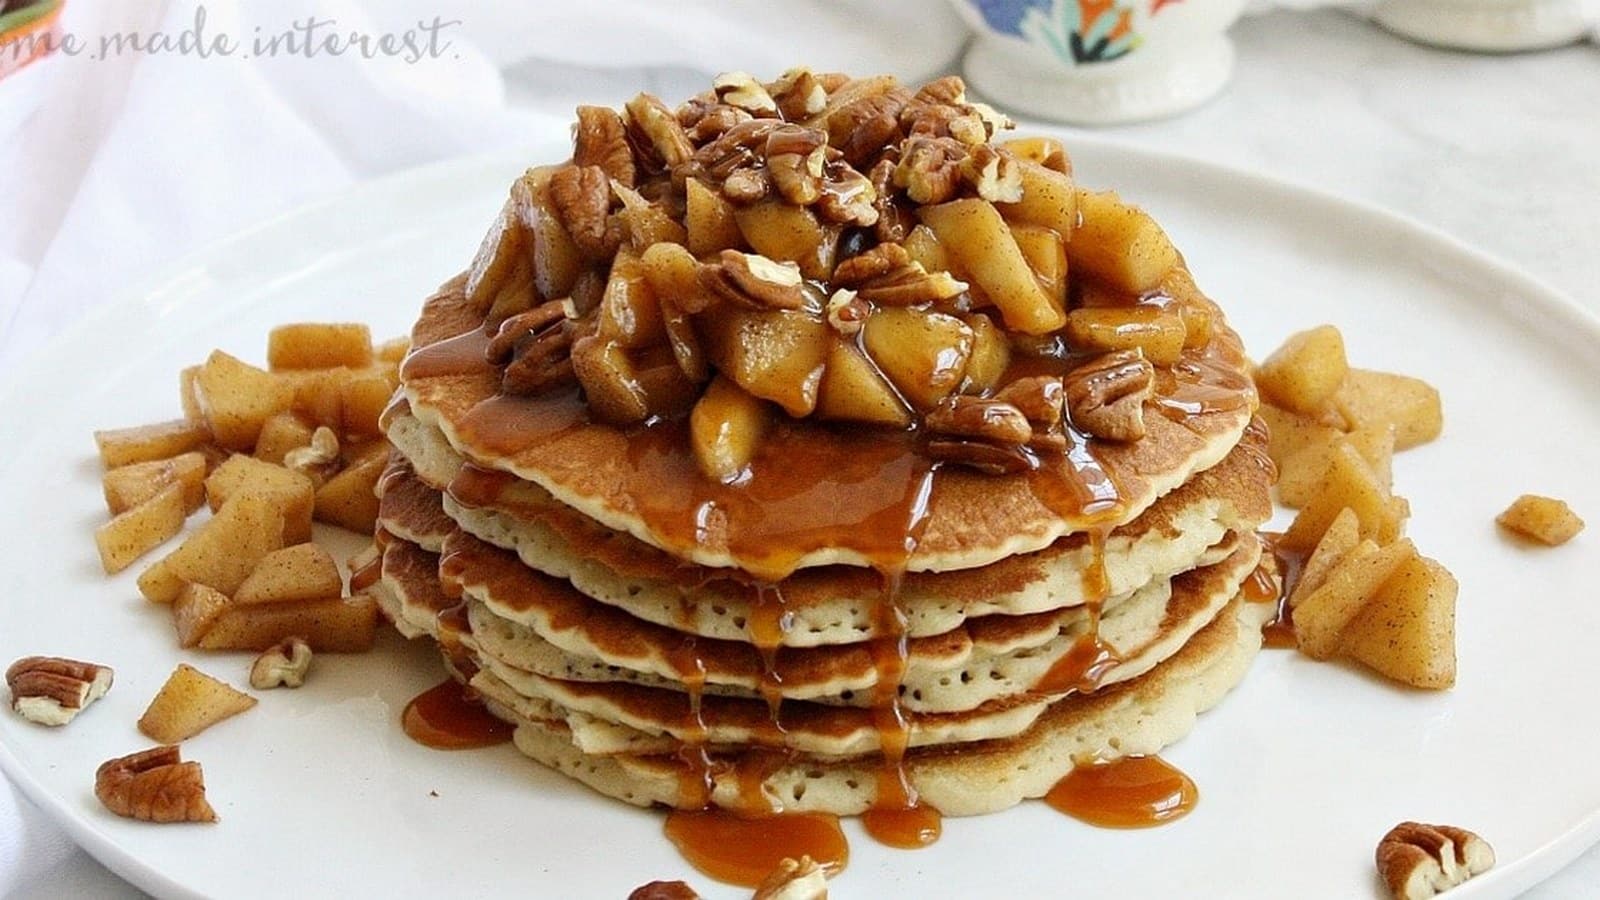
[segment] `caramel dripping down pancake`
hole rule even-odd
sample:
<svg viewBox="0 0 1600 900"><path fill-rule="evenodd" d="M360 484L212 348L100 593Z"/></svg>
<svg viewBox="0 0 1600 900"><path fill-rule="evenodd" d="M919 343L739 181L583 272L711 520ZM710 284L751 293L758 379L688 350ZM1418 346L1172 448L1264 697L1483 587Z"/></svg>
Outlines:
<svg viewBox="0 0 1600 900"><path fill-rule="evenodd" d="M1026 730L1012 737L964 745L910 750L904 760L905 771L923 800L948 816L978 815L999 811L1044 794L1079 761L1154 754L1189 733L1198 715L1216 705L1242 679L1261 644L1260 630L1273 605L1246 602L1236 595L1219 615L1169 659L1139 678L1087 695L1073 695L1049 705ZM600 756L581 752L566 725L555 716L518 715L500 702L515 696L489 672L480 672L473 682L501 712L519 722L514 741L522 753L607 795L639 806L682 806L686 796L684 766L670 753ZM771 810L856 815L873 807L879 759L834 760L746 751L714 770L713 804L732 809L749 809L752 780Z"/></svg>
<svg viewBox="0 0 1600 900"><path fill-rule="evenodd" d="M625 681L681 690L684 635L588 600L562 582L532 573L507 554L468 539L452 538L448 548L471 557L470 573L461 581L465 594L485 605L472 608L472 629L485 653L504 666L535 672L548 678L581 681ZM1064 658L1096 639L1094 622L1083 609L1023 616L989 616L971 620L951 633L909 641L900 692L902 706L909 710L957 711L1034 689ZM1106 606L1098 625L1098 640L1121 659L1100 672L1099 683L1112 683L1141 673L1207 623L1259 560L1259 549L1254 538L1228 543L1223 561L1153 584ZM704 670L704 694L760 698L769 683L777 696L839 705L870 706L879 673L868 644L784 650L768 661L756 647L738 642L699 638L694 645L694 666ZM528 661L536 656L547 661L543 671Z"/></svg>
<svg viewBox="0 0 1600 900"><path fill-rule="evenodd" d="M631 431L591 421L584 403L571 391L530 398L501 396L499 371L485 360L484 317L469 304L459 276L427 301L412 334L412 355L401 368L404 392L416 419L441 431L456 451L475 464L516 474L593 520L700 565L740 568L771 579L804 567L841 564L924 572L973 568L1046 547L1063 535L1130 522L1162 495L1223 459L1244 434L1256 402L1240 343L1214 306L1212 342L1182 370L1174 394L1147 402L1145 438L1129 443L1096 443L1090 451L1062 455L1035 473L996 476L951 465L934 470L893 433L779 421L752 461L749 475L737 487L713 483L697 469L683 428L671 423ZM1185 404L1183 388L1203 389L1206 403ZM908 555L904 543L911 529L919 533Z"/></svg>
<svg viewBox="0 0 1600 900"><path fill-rule="evenodd" d="M444 509L462 529L494 545L515 551L527 566L570 581L584 593L650 622L724 640L749 640L749 626L761 601L779 603L792 625L777 638L787 648L858 642L873 636L872 610L882 596L883 578L870 570L840 565L801 570L773 586L767 597L738 574L684 563L624 533L612 531L559 504L539 487L505 475L462 466L445 445L414 419L402 419L390 433L415 464L417 478L453 492L444 499ZM1250 532L1270 517L1270 468L1264 464L1264 437L1253 429L1224 460L1158 500L1140 517L1110 532L1101 551L1111 597L1126 594L1150 581L1193 567L1204 551L1231 531ZM898 598L909 636L921 637L948 632L969 617L996 613L1027 614L1083 605L1093 594L1079 574L1093 566L1095 550L1088 535L1063 537L1041 551L1013 556L979 569L905 575Z"/></svg>

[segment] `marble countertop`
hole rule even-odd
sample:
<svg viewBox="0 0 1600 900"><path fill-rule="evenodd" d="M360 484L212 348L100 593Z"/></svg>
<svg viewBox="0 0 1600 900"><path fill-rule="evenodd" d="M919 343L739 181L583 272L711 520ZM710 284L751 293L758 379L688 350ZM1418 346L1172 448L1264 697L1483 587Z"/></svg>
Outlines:
<svg viewBox="0 0 1600 900"><path fill-rule="evenodd" d="M1095 135L1247 169L1394 209L1505 259L1600 314L1600 107L1600 48L1591 43L1523 55L1485 56L1427 48L1395 37L1353 14L1276 12L1243 20L1233 31L1239 53L1235 80L1225 94L1198 110L1175 120L1100 130ZM138 893L82 853L31 855L29 847L47 845L55 830L9 786L0 781L0 821L20 817L23 836L12 859L0 855L0 875L10 868L27 876L5 883L51 883L49 892L10 896L137 897ZM509 73L512 100L566 116L577 101L622 100L645 83L667 96L697 92L706 75L678 69L584 74L580 81L547 66L525 65ZM1592 896L1600 877L1600 849L1595 849L1526 896L1544 899Z"/></svg>

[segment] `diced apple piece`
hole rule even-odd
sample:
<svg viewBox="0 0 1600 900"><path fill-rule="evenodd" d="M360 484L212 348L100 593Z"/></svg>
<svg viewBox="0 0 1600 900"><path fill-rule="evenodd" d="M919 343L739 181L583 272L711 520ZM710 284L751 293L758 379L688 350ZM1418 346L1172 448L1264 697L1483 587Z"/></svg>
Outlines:
<svg viewBox="0 0 1600 900"><path fill-rule="evenodd" d="M1302 566L1299 576L1288 601L1291 608L1323 584L1334 567L1360 544L1359 522L1353 510L1343 509L1334 519Z"/></svg>
<svg viewBox="0 0 1600 900"><path fill-rule="evenodd" d="M1392 531L1394 526L1384 524L1393 517L1394 510L1389 506L1390 496L1382 488L1371 467L1351 445L1340 443L1334 453L1320 485L1311 499L1301 510L1280 540L1281 547L1294 552L1310 552L1340 512L1346 508L1353 510L1359 521L1361 537L1377 538L1386 527Z"/></svg>
<svg viewBox="0 0 1600 900"><path fill-rule="evenodd" d="M276 465L282 465L285 457L289 451L310 445L312 437L317 426L296 412L281 412L266 420L258 437L254 453L255 458Z"/></svg>
<svg viewBox="0 0 1600 900"><path fill-rule="evenodd" d="M1283 410L1264 403L1257 411L1268 427L1269 436L1268 455L1281 468L1295 455L1308 448L1331 446L1343 432L1329 423Z"/></svg>
<svg viewBox="0 0 1600 900"><path fill-rule="evenodd" d="M206 458L201 452L193 451L168 459L131 464L107 471L102 478L103 493L109 510L113 515L118 515L150 499L170 484L177 484L182 487L185 510L190 513L198 509L204 499L204 481L207 470Z"/></svg>
<svg viewBox="0 0 1600 900"><path fill-rule="evenodd" d="M664 344L666 336L660 303L639 259L625 250L618 253L614 262L600 303L598 326L600 336L627 349L636 349Z"/></svg>
<svg viewBox="0 0 1600 900"><path fill-rule="evenodd" d="M830 330L820 318L800 311L782 310L755 311L724 309L702 319L709 355L721 373L755 396L776 402L792 416L803 418L814 410L829 346Z"/></svg>
<svg viewBox="0 0 1600 900"><path fill-rule="evenodd" d="M1178 253L1161 227L1144 211L1123 203L1114 192L1101 193L1079 190L1078 195L1079 225L1067 241L1069 264L1074 271L1092 274L1114 287L1136 294L1142 294L1158 287L1162 279L1179 261Z"/></svg>
<svg viewBox="0 0 1600 900"><path fill-rule="evenodd" d="M384 341L374 347L374 356L380 362L398 365L410 351L410 338L402 336Z"/></svg>
<svg viewBox="0 0 1600 900"><path fill-rule="evenodd" d="M911 425L911 416L907 406L874 365L850 340L835 340L829 354L818 396L817 415L824 419L870 423L899 427Z"/></svg>
<svg viewBox="0 0 1600 900"><path fill-rule="evenodd" d="M924 270L931 273L938 272L951 272L951 261L940 240L928 226L917 224L907 235L903 243L904 248L912 261L921 264Z"/></svg>
<svg viewBox="0 0 1600 900"><path fill-rule="evenodd" d="M837 233L835 229L822 225L808 207L796 206L776 198L734 208L734 217L742 237L756 253L781 262L787 261L796 263L804 277L822 281L830 278L834 267Z"/></svg>
<svg viewBox="0 0 1600 900"><path fill-rule="evenodd" d="M1051 229L1040 226L1013 224L1012 229L1013 237L1044 292L1065 309L1068 273L1065 247L1058 233Z"/></svg>
<svg viewBox="0 0 1600 900"><path fill-rule="evenodd" d="M994 206L981 198L968 198L922 208L918 213L923 223L932 229L955 263L999 309L1008 328L1026 334L1043 334L1060 329L1066 317L1064 307L1043 291L1004 220Z"/></svg>
<svg viewBox="0 0 1600 900"><path fill-rule="evenodd" d="M383 369L368 368L353 373L340 386L342 434L353 437L375 437L382 434L378 420L392 398L397 385Z"/></svg>
<svg viewBox="0 0 1600 900"><path fill-rule="evenodd" d="M1030 136L1002 141L1000 145L1018 159L1026 160L1069 175L1072 170L1071 161L1060 139L1044 136Z"/></svg>
<svg viewBox="0 0 1600 900"><path fill-rule="evenodd" d="M103 567L107 574L114 574L124 569L134 561L181 531L188 512L182 485L173 483L161 489L152 497L120 514L96 529L95 539Z"/></svg>
<svg viewBox="0 0 1600 900"><path fill-rule="evenodd" d="M1342 384L1349 370L1342 335L1333 325L1324 325L1291 335L1282 345L1257 367L1255 379L1264 400L1293 412L1314 417L1327 407Z"/></svg>
<svg viewBox="0 0 1600 900"><path fill-rule="evenodd" d="M1424 689L1445 689L1454 685L1456 673L1455 612L1458 584L1450 572L1434 560L1413 556L1398 568L1343 630L1340 653L1390 678Z"/></svg>
<svg viewBox="0 0 1600 900"><path fill-rule="evenodd" d="M325 599L342 595L343 583L337 564L328 552L315 544L308 542L280 549L264 556L233 595L234 603L240 605Z"/></svg>
<svg viewBox="0 0 1600 900"><path fill-rule="evenodd" d="M1011 362L1011 346L1006 334L996 326L986 314L972 313L963 318L973 333L973 349L966 368L966 378L970 386L980 391L997 389Z"/></svg>
<svg viewBox="0 0 1600 900"><path fill-rule="evenodd" d="M246 605L233 604L217 615L198 643L201 649L262 651L289 637L301 637L316 652L363 652L370 649L374 640L379 611L378 603L369 595L359 594L349 598L334 598L304 602Z"/></svg>
<svg viewBox="0 0 1600 900"><path fill-rule="evenodd" d="M870 315L862 330L862 345L871 359L905 399L917 409L926 410L934 408L961 385L974 345L974 331L964 322L950 315L903 307L879 309Z"/></svg>
<svg viewBox="0 0 1600 900"><path fill-rule="evenodd" d="M1281 503L1292 508L1302 507L1313 499L1334 453L1342 443L1355 448L1371 467L1379 485L1386 493L1391 489L1392 477L1393 430L1389 425L1382 429L1366 429L1332 437L1327 443L1306 446L1278 463L1279 475L1277 486Z"/></svg>
<svg viewBox="0 0 1600 900"><path fill-rule="evenodd" d="M275 327L269 332L267 357L269 369L273 371L285 370L324 369L342 366L361 368L372 363L372 344L370 330L365 324L349 323L292 323Z"/></svg>
<svg viewBox="0 0 1600 900"><path fill-rule="evenodd" d="M156 563L139 578L139 589L150 601L168 603L176 599L185 582L204 584L230 596L266 554L283 546L283 512L272 499L249 492L234 497L169 555Z"/></svg>
<svg viewBox="0 0 1600 900"><path fill-rule="evenodd" d="M168 459L196 449L208 442L211 436L203 423L186 419L128 428L96 431L94 436L104 468L112 469L137 463Z"/></svg>
<svg viewBox="0 0 1600 900"><path fill-rule="evenodd" d="M1022 180L1022 196L1018 202L997 204L997 208L1009 222L1042 227L1052 231L1063 239L1072 236L1077 226L1078 212L1078 192L1070 175L1050 168L1033 160L1019 159L1018 164Z"/></svg>
<svg viewBox="0 0 1600 900"><path fill-rule="evenodd" d="M550 300L569 296L585 265L576 246L561 224L549 197L549 168L531 169L513 185L511 198L514 214L531 241L531 255L533 262L533 282L538 298ZM491 315L500 315L510 310L491 310Z"/></svg>
<svg viewBox="0 0 1600 900"><path fill-rule="evenodd" d="M465 293L473 309L491 318L502 319L530 308L534 299L532 241L519 219L515 200L508 199L483 239L467 273Z"/></svg>
<svg viewBox="0 0 1600 900"><path fill-rule="evenodd" d="M341 430L343 426L343 384L350 376L351 370L344 368L281 372L279 376L295 390L291 409L314 427L319 425Z"/></svg>
<svg viewBox="0 0 1600 900"><path fill-rule="evenodd" d="M172 605L173 620L180 646L187 649L197 647L201 639L215 620L232 602L229 598L214 589L202 584L185 584Z"/></svg>
<svg viewBox="0 0 1600 900"><path fill-rule="evenodd" d="M737 481L759 449L761 442L772 423L772 413L765 402L750 395L726 377L718 376L712 380L690 414L690 439L699 468L709 478L723 482Z"/></svg>
<svg viewBox="0 0 1600 900"><path fill-rule="evenodd" d="M1066 318L1065 335L1070 346L1076 350L1101 354L1138 348L1153 365L1170 367L1181 359L1187 332L1182 320L1176 313L1151 306L1076 308Z"/></svg>
<svg viewBox="0 0 1600 900"><path fill-rule="evenodd" d="M1409 540L1402 540L1383 548L1366 539L1332 568L1321 585L1302 598L1294 608L1295 631L1300 650L1315 658L1326 659L1335 656L1341 644L1341 634L1382 584L1408 560L1416 558L1416 550Z"/></svg>
<svg viewBox="0 0 1600 900"><path fill-rule="evenodd" d="M217 443L225 448L247 452L252 449L263 424L272 415L290 408L294 400L295 388L284 380L218 350L213 352L196 378L196 397L202 413Z"/></svg>
<svg viewBox="0 0 1600 900"><path fill-rule="evenodd" d="M1344 416L1352 429L1382 428L1392 424L1395 429L1395 450L1402 450L1433 441L1442 432L1442 409L1438 391L1422 380L1402 375L1351 368L1333 399L1333 404Z"/></svg>
<svg viewBox="0 0 1600 900"><path fill-rule="evenodd" d="M376 521L378 506L376 486L386 464L386 451L370 453L363 458L349 464L315 491L315 520L364 534L371 534Z"/></svg>
<svg viewBox="0 0 1600 900"><path fill-rule="evenodd" d="M202 366L197 365L184 368L180 372L180 399L185 419L196 422L203 421L203 415L195 391L195 386Z"/></svg>
<svg viewBox="0 0 1600 900"><path fill-rule="evenodd" d="M1575 537L1584 527L1584 522L1565 502L1558 499L1524 493L1496 518L1496 522L1505 529L1548 546L1558 546Z"/></svg>
<svg viewBox="0 0 1600 900"><path fill-rule="evenodd" d="M687 246L692 255L699 257L709 256L723 249L741 249L744 243L740 227L735 218L733 206L717 190L692 177L685 182L686 196L686 211L685 218Z"/></svg>
<svg viewBox="0 0 1600 900"><path fill-rule="evenodd" d="M197 734L223 720L248 710L256 705L256 699L186 664L180 664L153 699L138 723L139 731L161 744L176 744Z"/></svg>
<svg viewBox="0 0 1600 900"><path fill-rule="evenodd" d="M302 543L310 539L315 496L315 484L306 474L244 455L236 455L226 461L208 476L205 483L208 502L214 512L235 496L251 494L264 498L279 508L283 518L283 545Z"/></svg>

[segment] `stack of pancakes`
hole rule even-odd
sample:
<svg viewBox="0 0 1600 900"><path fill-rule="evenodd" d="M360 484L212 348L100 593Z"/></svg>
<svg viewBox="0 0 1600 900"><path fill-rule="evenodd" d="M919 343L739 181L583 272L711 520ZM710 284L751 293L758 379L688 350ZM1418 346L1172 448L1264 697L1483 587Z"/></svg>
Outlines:
<svg viewBox="0 0 1600 900"><path fill-rule="evenodd" d="M416 324L400 396L383 418L395 451L380 487L381 596L388 616L404 635L436 638L452 671L513 725L521 752L606 794L638 805L848 814L922 806L950 815L983 814L1044 794L1077 764L1153 753L1180 737L1243 676L1271 612L1270 564L1254 531L1269 517L1272 473L1239 340L1207 300L1211 339L1166 370L1145 406L1145 434L1134 442L1091 439L1066 424L1067 448L1035 453L1027 470L994 472L928 457L919 432L779 417L738 479L719 481L697 468L684 415L619 425L595 415L578 383L534 395L509 393L490 344L501 324L461 275L428 300Z"/></svg>

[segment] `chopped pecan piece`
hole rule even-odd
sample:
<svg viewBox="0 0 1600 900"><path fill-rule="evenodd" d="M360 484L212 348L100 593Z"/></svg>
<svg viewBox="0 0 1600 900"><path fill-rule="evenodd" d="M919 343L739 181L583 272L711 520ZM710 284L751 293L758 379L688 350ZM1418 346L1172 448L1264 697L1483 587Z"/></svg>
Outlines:
<svg viewBox="0 0 1600 900"><path fill-rule="evenodd" d="M486 355L492 364L507 364L502 376L502 391L514 395L536 395L572 381L571 351L576 335L568 323L576 318L577 312L571 300L554 300L507 319L489 342Z"/></svg>
<svg viewBox="0 0 1600 900"><path fill-rule="evenodd" d="M730 173L723 183L723 193L729 200L739 204L749 204L760 200L767 196L772 187L773 179L768 170L764 168L746 167L737 169Z"/></svg>
<svg viewBox="0 0 1600 900"><path fill-rule="evenodd" d="M725 179L737 169L757 167L763 162L766 143L769 134L781 124L775 119L750 119L735 124L715 139L696 150L693 156L693 162L698 170L713 179Z"/></svg>
<svg viewBox="0 0 1600 900"><path fill-rule="evenodd" d="M877 193L872 184L867 178L850 166L841 162L829 164L824 180L823 190L816 207L819 213L827 220L841 225L872 226L878 221Z"/></svg>
<svg viewBox="0 0 1600 900"><path fill-rule="evenodd" d="M882 243L871 249L840 263L834 273L833 284L856 288L864 300L881 305L900 306L942 300L957 296L968 289L968 285L952 277L946 272L928 273L919 262L912 260L902 245L891 243Z"/></svg>
<svg viewBox="0 0 1600 900"><path fill-rule="evenodd" d="M891 155L887 154L872 167L868 175L869 183L873 186L875 195L873 204L878 216L875 226L875 235L880 242L899 242L904 240L910 230L907 226L907 218L896 201L893 180L893 174L899 161Z"/></svg>
<svg viewBox="0 0 1600 900"><path fill-rule="evenodd" d="M298 637L289 637L261 653L254 662L250 671L249 680L251 687L261 691L279 687L298 688L303 685L313 659L313 651L305 639Z"/></svg>
<svg viewBox="0 0 1600 900"><path fill-rule="evenodd" d="M795 68L784 72L768 89L784 119L792 121L802 120L820 113L827 105L828 93L819 78L806 68Z"/></svg>
<svg viewBox="0 0 1600 900"><path fill-rule="evenodd" d="M774 100L765 87L747 72L735 71L717 75L713 81L713 88L717 96L722 102L757 116L769 116L778 113L778 108Z"/></svg>
<svg viewBox="0 0 1600 900"><path fill-rule="evenodd" d="M930 457L939 461L962 465L990 474L1011 474L1035 469L1036 461L1024 446L1016 445L998 445L976 440L933 439L929 443L927 449Z"/></svg>
<svg viewBox="0 0 1600 900"><path fill-rule="evenodd" d="M340 441L336 432L327 426L320 426L314 431L309 445L292 449L284 455L283 466L308 476L319 487L341 469Z"/></svg>
<svg viewBox="0 0 1600 900"><path fill-rule="evenodd" d="M827 161L827 137L824 132L795 125L781 125L767 135L766 148L767 168L778 191L788 203L803 206L816 202L821 195L822 179Z"/></svg>
<svg viewBox="0 0 1600 900"><path fill-rule="evenodd" d="M1005 401L1016 407L1029 421L1038 425L1053 426L1062 423L1065 398L1065 392L1061 378L1041 375L1021 378L1006 385L995 394L995 399Z"/></svg>
<svg viewBox="0 0 1600 900"><path fill-rule="evenodd" d="M904 189L912 201L926 205L942 203L954 197L960 185L962 176L960 166L967 153L966 147L954 139L925 136L917 136L907 139L902 148L902 157L893 174L894 185Z"/></svg>
<svg viewBox="0 0 1600 900"><path fill-rule="evenodd" d="M5 678L10 692L13 710L30 721L47 726L67 725L81 711L104 695L112 685L114 670L97 664L55 657L32 656L18 660L8 668Z"/></svg>
<svg viewBox="0 0 1600 900"><path fill-rule="evenodd" d="M202 768L198 762L182 762L179 749L176 745L159 747L107 761L96 772L95 795L110 812L123 817L158 823L197 822L216 822L218 817L207 801Z"/></svg>
<svg viewBox="0 0 1600 900"><path fill-rule="evenodd" d="M753 120L751 114L735 107L719 103L706 110L694 120L693 124L688 126L688 135L693 142L703 144L719 138L735 126Z"/></svg>
<svg viewBox="0 0 1600 900"><path fill-rule="evenodd" d="M826 870L808 856L803 856L798 859L786 858L767 876L757 888L751 900L827 900L828 894Z"/></svg>
<svg viewBox="0 0 1600 900"><path fill-rule="evenodd" d="M1471 831L1450 826L1403 822L1389 831L1380 842L1376 851L1376 863L1379 874L1396 900L1425 900L1456 886L1494 866L1495 856L1489 844Z"/></svg>
<svg viewBox="0 0 1600 900"><path fill-rule="evenodd" d="M847 289L838 289L829 299L826 309L826 317L829 324L841 336L853 336L860 331L871 311L870 305L859 297L855 291Z"/></svg>
<svg viewBox="0 0 1600 900"><path fill-rule="evenodd" d="M978 143L960 165L961 174L975 189L979 197L994 203L1014 203L1021 200L1023 191L1021 168L1010 155L985 143Z"/></svg>
<svg viewBox="0 0 1600 900"><path fill-rule="evenodd" d="M913 99L924 103L960 106L966 104L964 80L959 76L949 75L928 82L920 87L914 95Z"/></svg>
<svg viewBox="0 0 1600 900"><path fill-rule="evenodd" d="M721 252L717 263L700 265L696 274L700 286L723 299L751 309L801 309L807 300L798 266L791 262L780 263L759 254L747 254L729 249Z"/></svg>
<svg viewBox="0 0 1600 900"><path fill-rule="evenodd" d="M682 881L662 881L658 880L640 886L629 894L627 900L701 900L701 896L690 885Z"/></svg>
<svg viewBox="0 0 1600 900"><path fill-rule="evenodd" d="M630 187L635 184L636 170L631 150L628 144L626 128L620 115L612 108L595 106L578 106L577 111L578 118L575 135L574 163L580 167L597 166L610 178Z"/></svg>
<svg viewBox="0 0 1600 900"><path fill-rule="evenodd" d="M841 151L845 160L854 166L863 164L874 158L898 138L900 131L900 113L910 99L910 93L903 88L891 87L881 93L864 96L843 105L828 117L829 142Z"/></svg>
<svg viewBox="0 0 1600 900"><path fill-rule="evenodd" d="M1073 426L1090 435L1112 441L1135 441L1145 436L1146 430L1143 414L1143 402L1153 394L1154 368L1138 349L1107 353L1069 372L1064 380L1068 413Z"/></svg>
<svg viewBox="0 0 1600 900"><path fill-rule="evenodd" d="M610 215L611 199L610 178L600 166L566 166L552 173L549 184L550 195L557 217L579 251L590 260L601 261L613 256L622 239L620 224Z"/></svg>
<svg viewBox="0 0 1600 900"><path fill-rule="evenodd" d="M956 395L926 415L925 425L933 434L957 438L971 438L997 445L1023 445L1032 437L1033 428L1026 416L1016 407L1005 401L962 395Z"/></svg>

